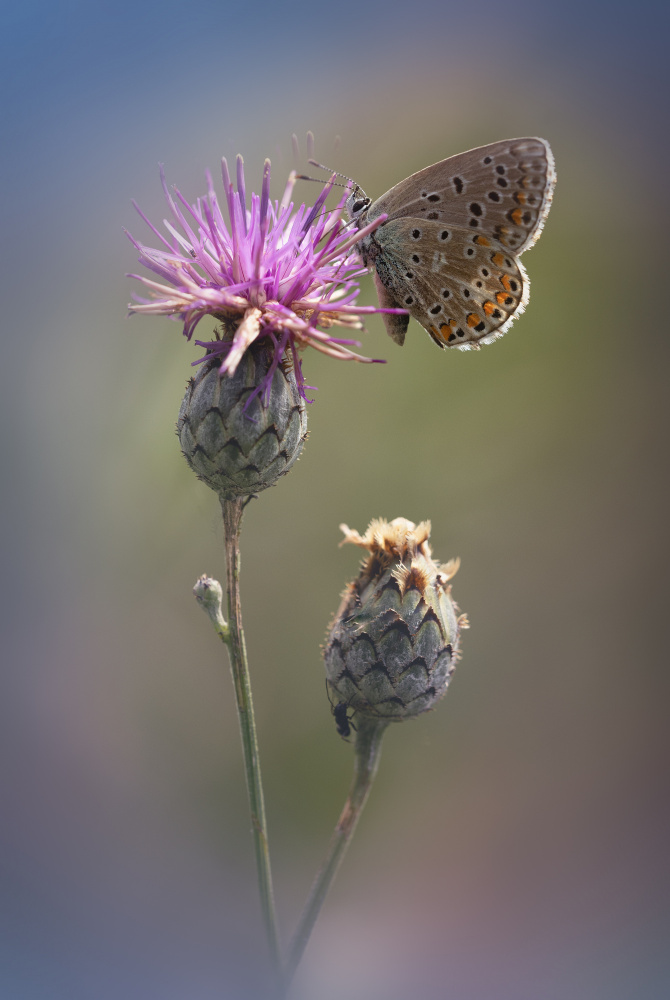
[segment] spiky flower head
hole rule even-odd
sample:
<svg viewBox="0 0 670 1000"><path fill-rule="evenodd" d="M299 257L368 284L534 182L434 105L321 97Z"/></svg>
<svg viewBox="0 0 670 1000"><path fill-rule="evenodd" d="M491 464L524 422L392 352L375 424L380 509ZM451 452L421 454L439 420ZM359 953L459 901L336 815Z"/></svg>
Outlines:
<svg viewBox="0 0 670 1000"><path fill-rule="evenodd" d="M270 199L270 160L265 160L261 196L252 193L248 207L242 157L237 158L237 191L233 185L226 160L222 159L222 179L229 222L225 221L209 173L207 194L191 205L177 189L169 191L161 168L161 179L172 220L165 220L166 237L135 207L161 244L154 249L128 236L140 253L139 262L157 277L133 274L149 291L152 299L130 304L130 313L171 316L183 322L183 333L189 341L202 317L211 316L220 323L213 340L195 342L207 352L200 361L218 360L220 374L233 375L250 344L267 337L272 348L273 365L256 392L267 397L276 368L288 353L293 364L299 393L306 400L306 387L298 352L308 345L336 359L372 362L352 350L359 342L334 336L331 328L362 329L362 316L382 310L357 305L358 277L365 271L355 250L355 244L385 221L384 214L362 230L351 231L341 220L347 191L334 211L324 211L324 204L335 180L333 175L312 207L293 208L292 195L297 175L292 171L281 201Z"/></svg>
<svg viewBox="0 0 670 1000"><path fill-rule="evenodd" d="M323 210L335 177L325 184L313 207L294 209L291 199L297 177L293 171L280 202L270 200L270 161L265 160L261 196L252 193L248 207L242 158L237 159L237 191L223 158L222 175L228 221L224 219L209 173L207 195L190 204L177 189L169 191L161 168L161 179L172 220L164 220L166 237L137 209L161 244L154 249L129 237L140 253L139 261L157 277L134 275L153 296L128 306L132 313L169 316L183 322L183 333L190 341L200 320L209 315L218 322L212 341L195 340L206 352L196 363L204 365L187 388L178 421L178 433L185 457L197 475L223 498L243 497L267 488L290 469L302 450L306 435L306 387L299 351L309 345L334 358L372 362L351 349L359 342L334 336L331 328L362 329L362 316L380 310L356 305L358 278L363 271L354 247L364 232L347 230L341 219L347 191L334 211ZM386 219L383 215L364 231L369 233Z"/></svg>
<svg viewBox="0 0 670 1000"><path fill-rule="evenodd" d="M429 544L430 521L416 525L403 517L389 522L382 519L372 520L364 536L341 524L345 537L342 544L353 543L367 550L358 577L345 588L341 604L330 627L324 654L329 693L338 705L343 702L355 712L364 716L391 721L401 721L431 709L444 694L459 656L461 630L468 627L466 615L460 615L451 594L450 580L458 570L460 561L454 558L442 566L433 560Z"/></svg>

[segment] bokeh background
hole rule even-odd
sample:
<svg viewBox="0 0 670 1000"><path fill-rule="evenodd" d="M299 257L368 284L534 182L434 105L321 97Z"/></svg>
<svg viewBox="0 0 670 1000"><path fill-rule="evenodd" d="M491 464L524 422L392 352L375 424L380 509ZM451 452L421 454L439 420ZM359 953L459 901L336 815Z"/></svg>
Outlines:
<svg viewBox="0 0 670 1000"><path fill-rule="evenodd" d="M669 994L667 499L667 121L663 109L668 25L662 4L602 2L343 3L109 2L28 0L2 6L2 315L3 640L1 865L4 874L1 995L9 1000L245 1000L263 996L266 972L239 743L227 661L189 590L200 573L225 574L216 497L193 478L179 452L173 424L196 351L167 319L124 318L136 257L121 228L148 236L129 204L133 196L156 222L164 217L157 163L192 198L202 192L204 169L242 152L250 188L258 189L264 155L272 156L276 194L292 162L290 134L315 130L317 156L355 177L373 198L414 170L469 147L516 135L543 135L553 144L560 179L542 241L523 259L533 280L530 307L506 338L476 354L440 353L415 324L402 351L388 340L377 317L363 336L363 353L388 358L386 366L353 366L305 356L307 380L318 386L306 452L292 474L251 504L243 535L243 590L280 918L288 938L347 792L353 753L337 736L325 693L318 646L359 553L337 548L342 520L362 531L373 516L431 518L437 556L463 559L453 590L473 622L450 694L434 713L388 732L377 786L310 944L296 984L297 1000L530 1000L664 998Z"/></svg>

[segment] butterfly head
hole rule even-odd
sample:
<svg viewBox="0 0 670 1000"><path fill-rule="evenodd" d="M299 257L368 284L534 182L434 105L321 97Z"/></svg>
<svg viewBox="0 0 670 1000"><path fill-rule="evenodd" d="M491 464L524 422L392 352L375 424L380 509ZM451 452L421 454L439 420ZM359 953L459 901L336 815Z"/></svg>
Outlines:
<svg viewBox="0 0 670 1000"><path fill-rule="evenodd" d="M371 203L371 199L367 197L360 187L356 185L347 199L346 204L346 210L349 218L356 223L358 229L365 224L365 216Z"/></svg>

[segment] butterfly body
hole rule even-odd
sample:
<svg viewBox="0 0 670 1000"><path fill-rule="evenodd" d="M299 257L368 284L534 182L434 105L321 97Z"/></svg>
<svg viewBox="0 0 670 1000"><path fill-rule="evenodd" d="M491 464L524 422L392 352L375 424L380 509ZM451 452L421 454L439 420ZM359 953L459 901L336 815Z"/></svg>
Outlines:
<svg viewBox="0 0 670 1000"><path fill-rule="evenodd" d="M381 307L406 309L409 315L383 314L388 334L402 345L411 316L417 320L439 346L473 350L502 336L528 303L529 281L519 257L538 238L549 210L555 181L554 161L549 144L536 137L498 142L459 154L419 171L397 184L373 203L357 186L345 203L349 217L360 230L384 213L389 218L356 245L365 266L372 267Z"/></svg>

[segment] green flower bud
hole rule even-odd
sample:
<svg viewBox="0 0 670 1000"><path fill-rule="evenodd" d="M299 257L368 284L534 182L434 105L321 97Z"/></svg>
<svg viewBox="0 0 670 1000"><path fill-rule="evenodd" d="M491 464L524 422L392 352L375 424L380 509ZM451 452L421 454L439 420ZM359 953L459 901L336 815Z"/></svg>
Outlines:
<svg viewBox="0 0 670 1000"><path fill-rule="evenodd" d="M389 523L381 519L372 521L364 537L342 524L345 540L368 550L369 555L362 564L359 575L344 591L341 605L329 630L324 655L329 693L335 705L345 704L360 715L391 721L401 721L431 709L445 693L459 655L461 629L469 627L466 616L459 614L448 582L460 568L458 558L440 566L432 558L429 544L430 522L424 521L417 526L402 517Z"/></svg>
<svg viewBox="0 0 670 1000"><path fill-rule="evenodd" d="M307 420L305 403L299 392L292 363L285 358L273 369L274 346L265 338L254 343L246 350L233 374L219 375L219 362L205 362L194 378L190 380L181 407L177 424L177 433L186 460L198 477L223 498L232 499L248 496L267 488L288 472L302 451L307 434Z"/></svg>

